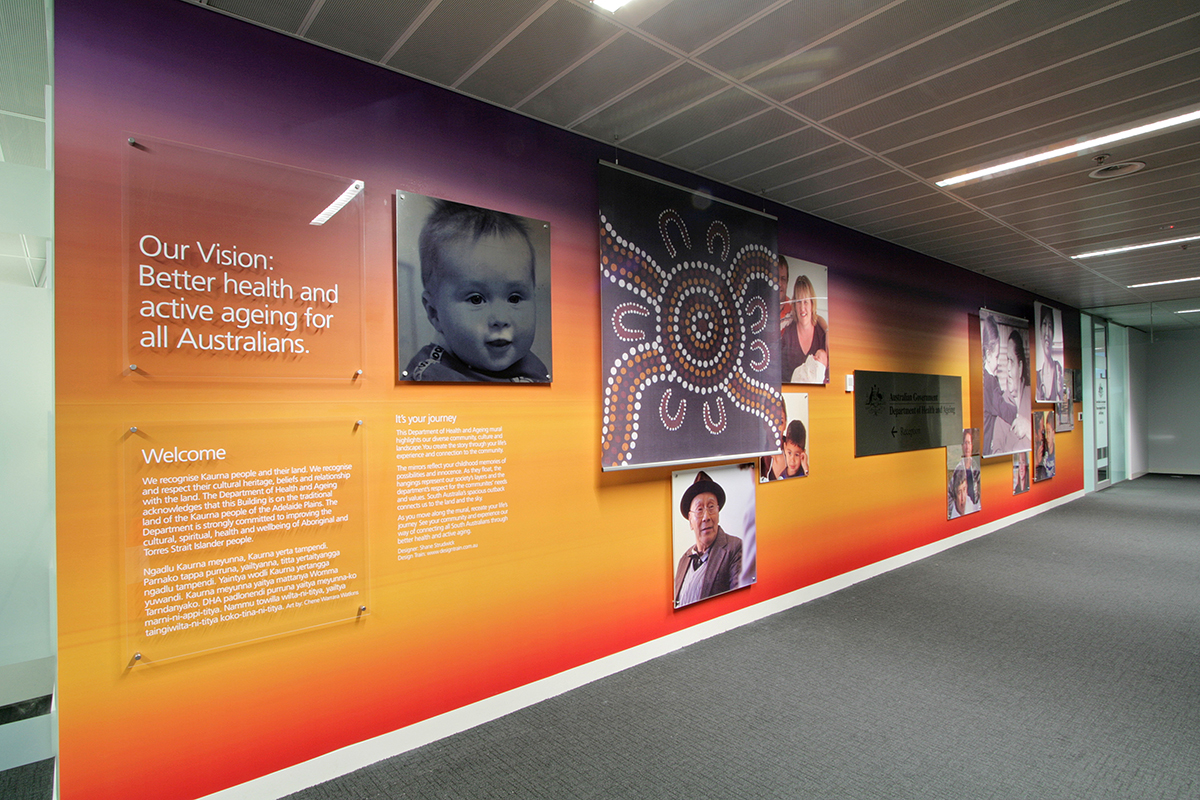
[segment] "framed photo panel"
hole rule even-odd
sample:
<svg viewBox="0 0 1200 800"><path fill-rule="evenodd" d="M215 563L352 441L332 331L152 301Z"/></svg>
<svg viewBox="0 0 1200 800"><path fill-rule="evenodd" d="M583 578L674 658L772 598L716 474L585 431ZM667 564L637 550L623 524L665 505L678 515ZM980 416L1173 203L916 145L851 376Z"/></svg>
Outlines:
<svg viewBox="0 0 1200 800"><path fill-rule="evenodd" d="M1028 491L1030 487L1029 460L1029 452L1021 452L1013 454L1012 495L1021 494Z"/></svg>
<svg viewBox="0 0 1200 800"><path fill-rule="evenodd" d="M754 463L745 463L675 472L672 477L673 553L674 557L673 604L678 608L752 584L756 581L756 544Z"/></svg>
<svg viewBox="0 0 1200 800"><path fill-rule="evenodd" d="M830 379L828 269L824 266L794 258L781 256L779 263L781 288L780 297L780 341L782 382L797 384L828 384Z"/></svg>
<svg viewBox="0 0 1200 800"><path fill-rule="evenodd" d="M1037 346L1035 393L1036 403L1059 403L1069 391L1064 368L1064 352L1062 318L1061 310L1035 301L1034 306L1034 320L1036 328Z"/></svg>
<svg viewBox="0 0 1200 800"><path fill-rule="evenodd" d="M1028 321L982 309L980 314L983 373L983 424L981 450L982 457L1000 456L1031 449L1031 393Z"/></svg>
<svg viewBox="0 0 1200 800"><path fill-rule="evenodd" d="M794 477L806 477L809 473L809 436L808 393L785 393L784 398L787 422L780 431L781 448L778 453L761 457L759 465L759 483L766 483Z"/></svg>
<svg viewBox="0 0 1200 800"><path fill-rule="evenodd" d="M1039 411L1034 413L1034 483L1055 477L1055 436L1054 411Z"/></svg>
<svg viewBox="0 0 1200 800"><path fill-rule="evenodd" d="M953 519L981 510L981 461L974 448L974 443L979 437L979 428L967 428L962 431L961 444L947 445L947 519Z"/></svg>
<svg viewBox="0 0 1200 800"><path fill-rule="evenodd" d="M398 382L550 383L552 376L550 264L550 227L548 222L409 192L396 192L396 301Z"/></svg>

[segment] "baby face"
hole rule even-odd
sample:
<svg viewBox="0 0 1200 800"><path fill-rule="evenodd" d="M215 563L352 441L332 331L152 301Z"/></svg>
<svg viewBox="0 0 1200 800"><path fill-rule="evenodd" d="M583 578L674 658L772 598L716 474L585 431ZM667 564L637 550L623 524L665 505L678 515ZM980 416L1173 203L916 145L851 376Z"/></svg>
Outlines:
<svg viewBox="0 0 1200 800"><path fill-rule="evenodd" d="M422 300L430 321L456 356L474 368L495 372L507 369L529 352L535 335L536 324L533 261L529 245L523 237L513 234L484 236L475 241L453 241L442 249L438 278L434 288L423 293Z"/></svg>

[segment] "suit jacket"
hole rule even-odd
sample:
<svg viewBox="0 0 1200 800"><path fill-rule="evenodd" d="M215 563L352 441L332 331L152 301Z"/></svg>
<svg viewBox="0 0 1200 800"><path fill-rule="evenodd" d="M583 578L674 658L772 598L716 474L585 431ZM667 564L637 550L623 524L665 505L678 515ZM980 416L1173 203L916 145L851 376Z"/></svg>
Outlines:
<svg viewBox="0 0 1200 800"><path fill-rule="evenodd" d="M717 534L709 550L709 556L706 569L701 581L701 599L728 591L740 587L740 578L742 570L742 542L740 538L727 535L719 525ZM689 548L678 563L674 584L674 599L677 604L687 568L690 568L691 561L688 555L695 548Z"/></svg>

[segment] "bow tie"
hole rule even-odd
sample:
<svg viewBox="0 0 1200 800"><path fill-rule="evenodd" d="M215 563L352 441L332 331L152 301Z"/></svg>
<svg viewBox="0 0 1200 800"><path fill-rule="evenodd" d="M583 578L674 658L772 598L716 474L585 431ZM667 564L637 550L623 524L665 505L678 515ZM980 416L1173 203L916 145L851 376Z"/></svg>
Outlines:
<svg viewBox="0 0 1200 800"><path fill-rule="evenodd" d="M702 564L704 559L704 555L698 552L692 552L688 555L691 561L692 570L698 570Z"/></svg>

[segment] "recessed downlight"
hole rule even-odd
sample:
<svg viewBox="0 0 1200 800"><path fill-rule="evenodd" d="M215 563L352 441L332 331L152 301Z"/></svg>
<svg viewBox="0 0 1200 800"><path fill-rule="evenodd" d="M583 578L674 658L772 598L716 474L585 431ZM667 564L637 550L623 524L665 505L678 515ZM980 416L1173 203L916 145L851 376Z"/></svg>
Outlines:
<svg viewBox="0 0 1200 800"><path fill-rule="evenodd" d="M1107 179L1119 177L1138 172L1146 167L1145 162L1139 161L1126 161L1112 164L1107 164L1089 172L1089 178L1096 179Z"/></svg>

